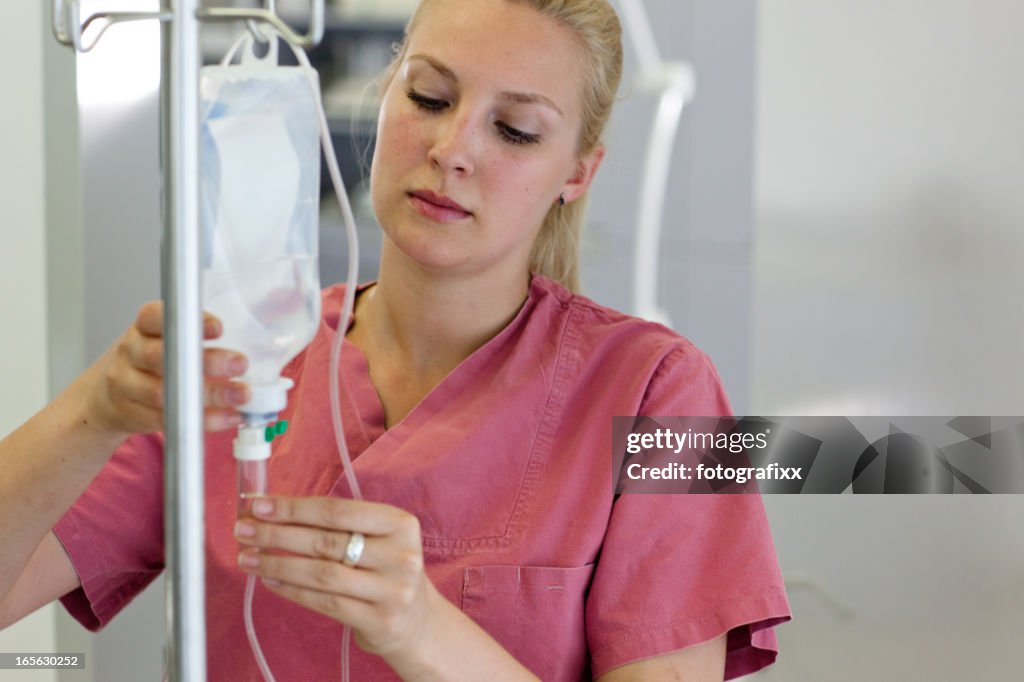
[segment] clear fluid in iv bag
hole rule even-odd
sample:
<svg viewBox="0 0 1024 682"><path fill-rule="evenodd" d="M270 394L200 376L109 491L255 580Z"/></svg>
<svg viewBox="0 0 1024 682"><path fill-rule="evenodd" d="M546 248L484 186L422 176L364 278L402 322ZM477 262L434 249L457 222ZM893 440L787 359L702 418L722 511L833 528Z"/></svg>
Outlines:
<svg viewBox="0 0 1024 682"><path fill-rule="evenodd" d="M249 368L242 380L254 385L276 383L283 367L309 343L316 331L320 315L320 298L317 256L289 255L269 262L236 265L232 268L210 268L203 272L204 310L216 315L222 323L223 335L217 339L207 342L207 346L226 348L241 352L249 358Z"/></svg>

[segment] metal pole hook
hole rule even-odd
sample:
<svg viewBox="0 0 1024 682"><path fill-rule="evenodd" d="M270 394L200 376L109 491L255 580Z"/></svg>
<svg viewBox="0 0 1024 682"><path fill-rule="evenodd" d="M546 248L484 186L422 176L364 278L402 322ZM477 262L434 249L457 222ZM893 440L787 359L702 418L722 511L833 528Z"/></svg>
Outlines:
<svg viewBox="0 0 1024 682"><path fill-rule="evenodd" d="M200 20L211 21L228 21L249 20L249 22L262 22L272 25L288 42L297 47L308 48L317 46L322 41L325 25L325 9L324 0L310 0L310 23L308 31L304 34L297 33L280 18L274 11L267 9L227 8L222 7L206 8L199 8L196 15ZM250 25L250 30L254 35L258 33Z"/></svg>
<svg viewBox="0 0 1024 682"><path fill-rule="evenodd" d="M74 47L78 52L85 53L92 50L109 27L117 23L154 19L161 21L169 21L173 16L170 11L154 12L119 12L97 13L90 16L82 23L80 17L80 0L52 0L51 26L55 37L62 44ZM83 34L92 24L101 22L94 38L89 43L83 42Z"/></svg>

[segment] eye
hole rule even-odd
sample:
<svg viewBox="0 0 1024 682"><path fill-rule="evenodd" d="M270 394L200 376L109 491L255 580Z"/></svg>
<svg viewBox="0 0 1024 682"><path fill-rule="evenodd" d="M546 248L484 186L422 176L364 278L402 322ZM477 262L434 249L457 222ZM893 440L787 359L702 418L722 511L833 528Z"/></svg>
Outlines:
<svg viewBox="0 0 1024 682"><path fill-rule="evenodd" d="M498 128L502 137L508 142L512 144L535 144L540 141L540 136L535 134L526 133L510 126L500 121L494 123Z"/></svg>
<svg viewBox="0 0 1024 682"><path fill-rule="evenodd" d="M422 95L409 88L406 93L408 99L414 103L419 108L425 111L432 112L438 112L447 107L447 102Z"/></svg>

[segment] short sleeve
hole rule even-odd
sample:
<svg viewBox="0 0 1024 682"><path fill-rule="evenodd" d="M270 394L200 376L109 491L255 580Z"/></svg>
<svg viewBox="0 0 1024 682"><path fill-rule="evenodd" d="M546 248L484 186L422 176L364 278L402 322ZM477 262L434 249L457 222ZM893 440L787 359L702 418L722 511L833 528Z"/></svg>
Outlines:
<svg viewBox="0 0 1024 682"><path fill-rule="evenodd" d="M749 494L624 494L616 497L586 606L587 633L594 677L627 663L666 654L728 633L725 680L754 672L774 662L778 647L772 627L790 619L790 612L761 496ZM732 414L720 380L708 357L689 343L684 343L667 355L652 378L639 413L648 416L715 416Z"/></svg>
<svg viewBox="0 0 1024 682"><path fill-rule="evenodd" d="M54 527L54 532L68 554L81 582L81 587L61 598L61 602L72 616L91 632L102 629L113 617L147 587L164 568L163 513L162 438L156 434L129 438L116 452L82 495Z"/></svg>

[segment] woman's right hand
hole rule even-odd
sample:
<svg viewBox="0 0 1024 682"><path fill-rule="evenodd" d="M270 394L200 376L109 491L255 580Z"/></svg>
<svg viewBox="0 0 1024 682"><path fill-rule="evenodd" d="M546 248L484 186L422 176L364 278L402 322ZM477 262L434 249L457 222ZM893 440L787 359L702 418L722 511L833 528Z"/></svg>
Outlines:
<svg viewBox="0 0 1024 682"><path fill-rule="evenodd" d="M164 348L162 303L158 301L142 305L134 323L81 378L87 418L102 429L124 434L153 432L163 430L163 364ZM206 348L203 352L204 394L204 426L206 430L215 431L231 428L241 423L241 417L235 408L250 399L246 384L231 379L245 373L248 365L246 357L238 352L217 348ZM220 320L208 313L204 313L204 340L217 339L223 333Z"/></svg>

